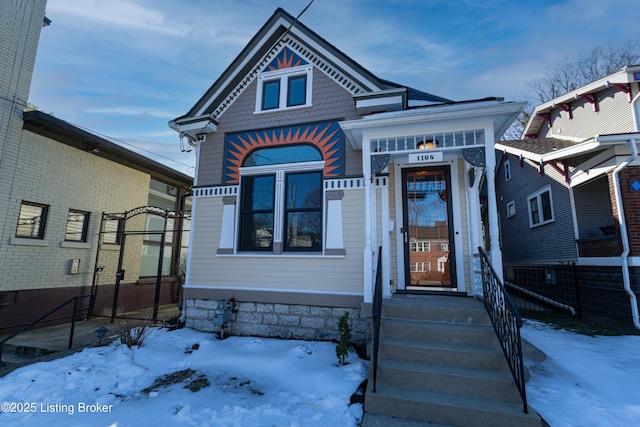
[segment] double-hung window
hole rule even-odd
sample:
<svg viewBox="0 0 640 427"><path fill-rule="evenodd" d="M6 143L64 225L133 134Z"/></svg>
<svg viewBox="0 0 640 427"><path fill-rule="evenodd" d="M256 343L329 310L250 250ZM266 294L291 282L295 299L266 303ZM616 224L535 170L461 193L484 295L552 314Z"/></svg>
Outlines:
<svg viewBox="0 0 640 427"><path fill-rule="evenodd" d="M528 197L529 219L530 227L534 227L552 222L554 221L552 196L550 187L545 187L545 188L529 196Z"/></svg>
<svg viewBox="0 0 640 427"><path fill-rule="evenodd" d="M311 106L312 70L311 66L305 66L289 68L263 73L258 78L258 91L256 99L256 112L264 112L278 110Z"/></svg>
<svg viewBox="0 0 640 427"><path fill-rule="evenodd" d="M248 156L241 171L239 226L239 251L264 251L278 254L284 252L322 252L323 189L322 184L322 172L323 164L320 153L310 145L289 146L259 149Z"/></svg>
<svg viewBox="0 0 640 427"><path fill-rule="evenodd" d="M82 242L87 242L87 235L90 213L88 212L70 209L68 213L65 234L65 241Z"/></svg>
<svg viewBox="0 0 640 427"><path fill-rule="evenodd" d="M48 206L46 205L23 201L20 208L18 222L16 230L15 237L21 238L44 239L45 228L48 210Z"/></svg>

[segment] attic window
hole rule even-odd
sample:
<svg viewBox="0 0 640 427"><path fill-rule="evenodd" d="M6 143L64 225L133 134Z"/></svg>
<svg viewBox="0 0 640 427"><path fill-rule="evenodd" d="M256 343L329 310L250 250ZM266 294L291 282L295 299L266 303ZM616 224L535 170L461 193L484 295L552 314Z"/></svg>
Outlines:
<svg viewBox="0 0 640 427"><path fill-rule="evenodd" d="M312 71L312 67L306 64L305 66L281 69L262 73L258 78L256 102L256 113L261 113L273 111L278 111L295 108L311 107Z"/></svg>

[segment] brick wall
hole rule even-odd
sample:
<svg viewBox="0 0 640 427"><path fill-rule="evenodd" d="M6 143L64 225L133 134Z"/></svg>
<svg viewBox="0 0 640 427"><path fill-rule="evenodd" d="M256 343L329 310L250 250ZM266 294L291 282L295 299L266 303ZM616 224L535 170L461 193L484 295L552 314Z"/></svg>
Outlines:
<svg viewBox="0 0 640 427"><path fill-rule="evenodd" d="M640 167L635 166L625 168L620 172L619 177L620 186L623 202L628 235L630 247L630 256L640 256ZM617 220L617 210L614 210L614 215ZM615 206L614 202L611 206ZM635 182L638 186L636 188Z"/></svg>
<svg viewBox="0 0 640 427"><path fill-rule="evenodd" d="M13 164L5 163L2 177L12 184L7 196L9 203L6 216L2 220L2 239L0 243L0 269L3 273L2 291L91 285L101 216L101 212L121 212L147 204L150 176L146 174L67 146L28 131L23 131L19 143L19 154ZM45 246L29 245L31 239L14 239L21 204L22 200L49 205L44 240L39 242ZM90 212L87 248L63 247L67 217L69 208ZM128 253L125 266L129 281L136 279L141 255L141 242L127 241ZM105 269L100 277L102 283L113 283L118 255L118 251L103 251ZM144 216L140 215L127 224L129 229L144 230ZM80 269L78 274L68 274L70 259L80 259Z"/></svg>

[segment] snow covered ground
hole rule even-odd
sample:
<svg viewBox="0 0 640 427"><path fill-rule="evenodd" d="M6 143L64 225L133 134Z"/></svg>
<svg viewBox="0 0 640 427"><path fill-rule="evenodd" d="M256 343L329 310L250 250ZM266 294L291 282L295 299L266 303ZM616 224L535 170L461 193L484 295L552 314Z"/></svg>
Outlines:
<svg viewBox="0 0 640 427"><path fill-rule="evenodd" d="M525 320L525 325L522 330L522 337L544 352L547 358L544 362L524 361L531 372L531 378L527 385L528 403L553 427L571 427L578 426L613 427L640 426L640 336L599 336L593 337L551 328L545 324Z"/></svg>
<svg viewBox="0 0 640 427"><path fill-rule="evenodd" d="M350 397L366 375L367 363L350 354L350 365L338 367L333 343L234 337L219 341L212 335L185 329L171 332L161 329L153 332L139 349L132 352L124 346L114 345L92 349L50 362L34 364L15 371L0 379L0 426L115 426L355 426L362 416L362 405L349 405ZM530 403L553 427L574 426L623 426L640 425L640 336L591 337L554 329L541 323L527 322L522 332L523 337L547 354L545 362L524 361L533 373L527 388Z"/></svg>
<svg viewBox="0 0 640 427"><path fill-rule="evenodd" d="M366 363L352 353L349 365L338 367L334 343L291 341L258 338L230 337L220 342L213 335L186 329L176 331L156 330L145 341L141 348L134 347L133 355L125 345L87 349L74 355L49 362L31 365L15 371L0 379L0 426L115 426L356 426L356 420L362 417L362 404L349 406L350 398L366 376ZM176 372L182 373L165 378L154 387L155 380ZM183 388L189 384L195 391Z"/></svg>

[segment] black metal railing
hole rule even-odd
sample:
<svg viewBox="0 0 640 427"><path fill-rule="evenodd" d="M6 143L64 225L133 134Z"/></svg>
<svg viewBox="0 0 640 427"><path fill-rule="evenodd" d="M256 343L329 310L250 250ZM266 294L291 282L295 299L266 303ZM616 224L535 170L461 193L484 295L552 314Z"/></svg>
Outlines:
<svg viewBox="0 0 640 427"><path fill-rule="evenodd" d="M518 311L524 316L547 317L563 317L581 319L580 295L577 276L577 267L575 263L567 264L528 265L504 264L504 285Z"/></svg>
<svg viewBox="0 0 640 427"><path fill-rule="evenodd" d="M506 358L513 377L522 399L525 413L528 413L522 347L520 331L523 324L522 318L516 309L499 277L496 273L486 253L479 246L482 276L484 303Z"/></svg>
<svg viewBox="0 0 640 427"><path fill-rule="evenodd" d="M373 333L372 342L373 349L372 347L373 378L372 391L376 392L377 375L378 353L380 329L380 321L382 305L382 287L381 248L379 248L375 278L372 313Z"/></svg>
<svg viewBox="0 0 640 427"><path fill-rule="evenodd" d="M2 363L2 357L4 344L8 341L42 321L64 307L73 302L73 311L71 319L68 347L70 349L72 348L74 331L75 329L75 322L79 312L90 311L91 304L87 307L78 307L80 300L86 298L92 298L94 294L86 294L73 297L38 318L0 341L0 366Z"/></svg>

